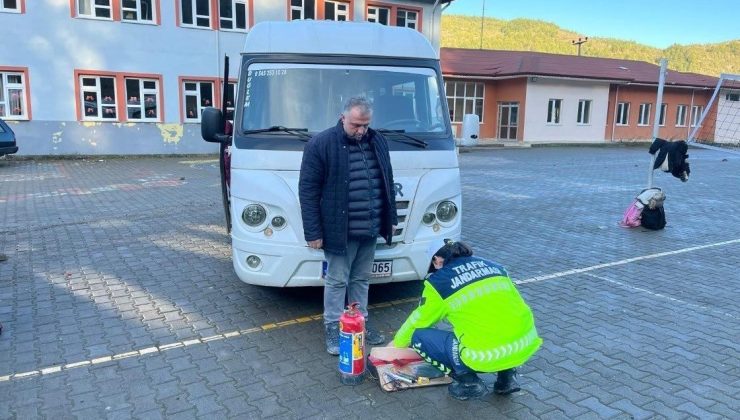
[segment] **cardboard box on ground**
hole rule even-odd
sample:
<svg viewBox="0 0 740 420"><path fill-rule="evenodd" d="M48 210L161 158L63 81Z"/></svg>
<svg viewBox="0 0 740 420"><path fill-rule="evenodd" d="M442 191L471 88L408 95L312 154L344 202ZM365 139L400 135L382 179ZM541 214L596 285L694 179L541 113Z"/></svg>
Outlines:
<svg viewBox="0 0 740 420"><path fill-rule="evenodd" d="M368 368L371 377L378 380L381 388L388 393L405 389L428 386L444 385L452 382L451 378L438 369L422 359L415 351L409 348L381 347L373 347L370 353Z"/></svg>

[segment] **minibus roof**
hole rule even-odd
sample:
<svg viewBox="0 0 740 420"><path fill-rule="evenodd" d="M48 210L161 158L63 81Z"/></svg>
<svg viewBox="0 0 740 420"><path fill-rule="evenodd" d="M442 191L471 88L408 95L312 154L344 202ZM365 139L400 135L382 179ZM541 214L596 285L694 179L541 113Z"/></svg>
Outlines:
<svg viewBox="0 0 740 420"><path fill-rule="evenodd" d="M245 42L244 53L324 54L331 55L353 55L437 59L437 53L426 38L416 30L399 27L392 27L370 22L346 22L303 20L297 20L288 22L263 22L256 24L249 32Z"/></svg>

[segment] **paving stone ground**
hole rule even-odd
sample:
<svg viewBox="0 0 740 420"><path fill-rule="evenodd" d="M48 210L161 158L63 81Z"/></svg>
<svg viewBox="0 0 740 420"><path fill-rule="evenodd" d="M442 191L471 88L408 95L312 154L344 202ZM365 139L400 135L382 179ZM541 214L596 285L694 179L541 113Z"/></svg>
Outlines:
<svg viewBox="0 0 740 420"><path fill-rule="evenodd" d="M354 388L338 384L336 358L326 354L322 344L321 289L273 289L242 284L233 273L229 239L223 227L217 163L207 158L156 158L0 161L0 253L8 257L0 266L0 418L546 418L551 419L738 418L740 398L740 157L713 151L691 149L692 176L688 184L658 172L655 183L666 191L667 228L661 232L619 228L616 223L634 196L646 185L649 154L639 147L547 147L527 149L478 148L460 154L463 189L463 236L480 255L504 263L534 311L544 346L520 371L523 390L507 398L490 395L478 401L460 402L448 398L444 386L386 394L372 380ZM371 287L372 319L388 336L402 324L420 290L419 282Z"/></svg>

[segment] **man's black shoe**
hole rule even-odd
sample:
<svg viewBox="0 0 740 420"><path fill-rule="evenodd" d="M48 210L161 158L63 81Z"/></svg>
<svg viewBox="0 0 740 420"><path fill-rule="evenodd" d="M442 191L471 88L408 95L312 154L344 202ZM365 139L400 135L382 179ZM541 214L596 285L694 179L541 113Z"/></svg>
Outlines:
<svg viewBox="0 0 740 420"><path fill-rule="evenodd" d="M381 345L385 343L385 336L378 331L374 329L366 328L365 337L366 344L372 345L374 346Z"/></svg>
<svg viewBox="0 0 740 420"><path fill-rule="evenodd" d="M487 393L487 389L484 382L476 376L475 380L470 380L462 382L457 380L448 386L448 392L450 396L458 400L467 400L481 397Z"/></svg>
<svg viewBox="0 0 740 420"><path fill-rule="evenodd" d="M521 389L517 380L517 376L516 369L512 369L514 368L498 372L496 381L494 385L494 393L501 395L508 395L512 393L520 391Z"/></svg>
<svg viewBox="0 0 740 420"><path fill-rule="evenodd" d="M325 324L325 339L326 351L330 354L335 356L339 354L339 322L330 322Z"/></svg>

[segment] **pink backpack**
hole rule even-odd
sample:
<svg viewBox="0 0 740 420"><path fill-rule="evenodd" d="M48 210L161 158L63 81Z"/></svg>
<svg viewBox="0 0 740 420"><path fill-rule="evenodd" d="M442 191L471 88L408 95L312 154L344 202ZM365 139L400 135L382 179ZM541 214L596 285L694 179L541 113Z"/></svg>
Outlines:
<svg viewBox="0 0 740 420"><path fill-rule="evenodd" d="M641 216L642 210L644 206L639 200L635 200L627 209L624 214L622 220L618 223L622 227L629 228L641 226Z"/></svg>

